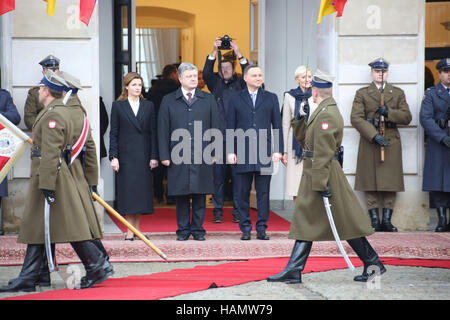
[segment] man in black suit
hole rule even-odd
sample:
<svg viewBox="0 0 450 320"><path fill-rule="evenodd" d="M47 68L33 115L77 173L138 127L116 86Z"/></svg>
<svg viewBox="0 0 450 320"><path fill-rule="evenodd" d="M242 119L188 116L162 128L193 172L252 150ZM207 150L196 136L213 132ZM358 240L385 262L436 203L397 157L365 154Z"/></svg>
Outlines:
<svg viewBox="0 0 450 320"><path fill-rule="evenodd" d="M250 240L250 234L252 227L249 212L249 201L252 182L254 177L257 197L257 221L255 226L257 233L257 238L261 240L270 240L265 231L269 215L269 199L272 168L272 161L276 162L280 161L283 151L282 125L278 99L276 95L262 89L263 80L261 68L255 65L249 65L244 71L244 80L247 84L247 88L232 96L229 102L227 120L227 141L230 142L229 134L233 131L234 143L227 143L228 162L236 165L236 177L240 190L239 204L240 226L242 233L241 240ZM272 151L272 129L273 127L274 146ZM230 146L232 150L228 151Z"/></svg>
<svg viewBox="0 0 450 320"><path fill-rule="evenodd" d="M161 163L168 167L168 196L176 197L177 226L177 240L184 241L192 234L195 240L205 240L205 231L203 227L206 205L206 194L210 194L214 191L212 162L204 159L204 150L212 141L210 129L217 129L220 135L217 103L212 95L197 88L198 82L198 68L189 63L181 63L178 69L178 74L181 86L178 90L167 95L163 98L158 116L158 138ZM190 219L190 199L192 199L192 219Z"/></svg>

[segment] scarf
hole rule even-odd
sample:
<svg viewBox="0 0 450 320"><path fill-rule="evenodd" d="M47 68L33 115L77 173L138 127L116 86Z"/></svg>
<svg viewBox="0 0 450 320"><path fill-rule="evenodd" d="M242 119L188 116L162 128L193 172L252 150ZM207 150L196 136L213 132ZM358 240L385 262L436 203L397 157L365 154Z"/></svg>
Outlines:
<svg viewBox="0 0 450 320"><path fill-rule="evenodd" d="M298 87L294 89L291 89L288 93L295 98L294 118L300 110L301 103L305 100L305 106L307 106L307 109L305 118L306 122L308 121L310 110L308 102L308 98L312 96L312 89L310 88L304 93L301 88ZM292 147L296 159L296 163L298 163L302 160L303 156L303 150L299 142L295 138L293 133L292 142Z"/></svg>

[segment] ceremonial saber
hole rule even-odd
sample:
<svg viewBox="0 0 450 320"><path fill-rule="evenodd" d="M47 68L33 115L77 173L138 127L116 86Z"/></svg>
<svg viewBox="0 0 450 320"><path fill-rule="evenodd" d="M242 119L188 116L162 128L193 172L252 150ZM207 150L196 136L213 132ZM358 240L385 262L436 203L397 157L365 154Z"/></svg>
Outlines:
<svg viewBox="0 0 450 320"><path fill-rule="evenodd" d="M356 269L355 268L351 262L343 247L339 236L336 229L333 218L331 210L331 206L327 197L323 197L322 196L325 207L327 215L332 231L333 235L335 239L339 249L345 260L349 268L352 272Z"/></svg>
<svg viewBox="0 0 450 320"><path fill-rule="evenodd" d="M167 261L167 256L159 249L154 245L139 231L134 227L115 210L94 192L92 192L92 197L97 201L110 213L129 229L141 239L145 243L153 250L165 260Z"/></svg>
<svg viewBox="0 0 450 320"><path fill-rule="evenodd" d="M47 200L48 199L44 199L44 217L45 225L44 223L45 239L45 248L47 259L49 270L51 272L58 271L57 267L55 266L51 248L50 229L50 205Z"/></svg>

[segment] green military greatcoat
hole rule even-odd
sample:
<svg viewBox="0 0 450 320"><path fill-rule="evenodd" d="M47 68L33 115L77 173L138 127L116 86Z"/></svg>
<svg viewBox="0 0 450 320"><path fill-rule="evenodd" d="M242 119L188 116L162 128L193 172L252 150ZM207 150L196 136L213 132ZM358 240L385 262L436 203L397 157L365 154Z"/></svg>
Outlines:
<svg viewBox="0 0 450 320"><path fill-rule="evenodd" d="M27 128L31 130L36 119L39 113L43 110L44 106L44 105L39 102L39 86L37 86L32 88L28 91L28 95L25 103L24 112L24 121Z"/></svg>
<svg viewBox="0 0 450 320"><path fill-rule="evenodd" d="M70 99L65 106L60 99L53 100L39 115L33 127L33 150L37 149L41 150L41 157L33 157L31 165L31 176L29 190L26 201L23 221L21 227L18 242L30 244L44 244L44 203L45 199L40 189L55 190L55 202L51 205L50 214L51 243L74 242L102 238L101 226L96 216L88 185L98 185L98 169L95 144L89 132L86 144L85 168L82 167L80 160L75 160L70 168L62 160L59 171L60 154L68 144L73 145L78 139L83 129L83 116L85 112L77 97Z"/></svg>
<svg viewBox="0 0 450 320"><path fill-rule="evenodd" d="M334 156L342 141L344 124L342 117L333 98L327 98L320 104L310 117L307 124L304 119L292 122L295 138L302 144L305 150L313 151L313 158L305 157L302 176L289 234L290 239L309 241L334 240L322 198L318 191L325 191L329 184L332 195L329 199L334 221L339 235L342 240L352 239L366 236L373 233L369 220L362 208L347 180L338 161Z"/></svg>
<svg viewBox="0 0 450 320"><path fill-rule="evenodd" d="M381 99L381 93L373 83L367 87L362 88L357 91L354 100L351 115L351 123L360 134L361 138L359 144L355 182L355 190L364 191L388 191L393 192L404 191L403 171L402 162L402 150L400 134L397 128L388 128L386 125L385 136L389 143L389 146L385 147L385 161L381 163L380 146L372 140L377 133L378 135L378 129L371 123L366 120L380 117L376 112L379 107ZM385 104L389 110L388 117L384 120L400 125L408 125L412 118L403 90L387 83L384 90L385 100Z"/></svg>

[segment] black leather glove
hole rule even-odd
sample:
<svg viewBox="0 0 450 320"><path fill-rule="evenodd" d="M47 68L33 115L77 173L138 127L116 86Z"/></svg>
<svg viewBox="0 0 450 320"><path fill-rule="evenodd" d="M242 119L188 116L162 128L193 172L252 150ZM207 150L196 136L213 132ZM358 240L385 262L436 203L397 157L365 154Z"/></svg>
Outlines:
<svg viewBox="0 0 450 320"><path fill-rule="evenodd" d="M379 106L379 107L376 113L383 115L384 117L388 117L389 110L387 106L385 105L383 106Z"/></svg>
<svg viewBox="0 0 450 320"><path fill-rule="evenodd" d="M42 192L46 200L49 204L52 204L55 200L55 191L53 190L41 189Z"/></svg>
<svg viewBox="0 0 450 320"><path fill-rule="evenodd" d="M97 187L96 185L91 185L93 186L89 186L90 191L91 193L95 193L98 194Z"/></svg>
<svg viewBox="0 0 450 320"><path fill-rule="evenodd" d="M436 122L441 129L445 129L446 127L447 120L445 119L440 119L436 120Z"/></svg>
<svg viewBox="0 0 450 320"><path fill-rule="evenodd" d="M445 136L447 137L444 137L441 141L442 144L448 148L450 148L450 136Z"/></svg>
<svg viewBox="0 0 450 320"><path fill-rule="evenodd" d="M303 106L303 111L307 114L309 114L309 110L310 110L309 104L307 100L305 100L305 102Z"/></svg>
<svg viewBox="0 0 450 320"><path fill-rule="evenodd" d="M377 143L381 146L384 146L385 147L389 145L388 140L384 138L384 137L379 134L377 134L373 139L373 141Z"/></svg>
<svg viewBox="0 0 450 320"><path fill-rule="evenodd" d="M329 186L326 187L328 188L324 191L318 191L318 192L321 196L322 197L331 198L332 196L332 194Z"/></svg>
<svg viewBox="0 0 450 320"><path fill-rule="evenodd" d="M295 115L294 120L294 121L298 121L304 118L305 116L300 114L300 112L299 112Z"/></svg>

